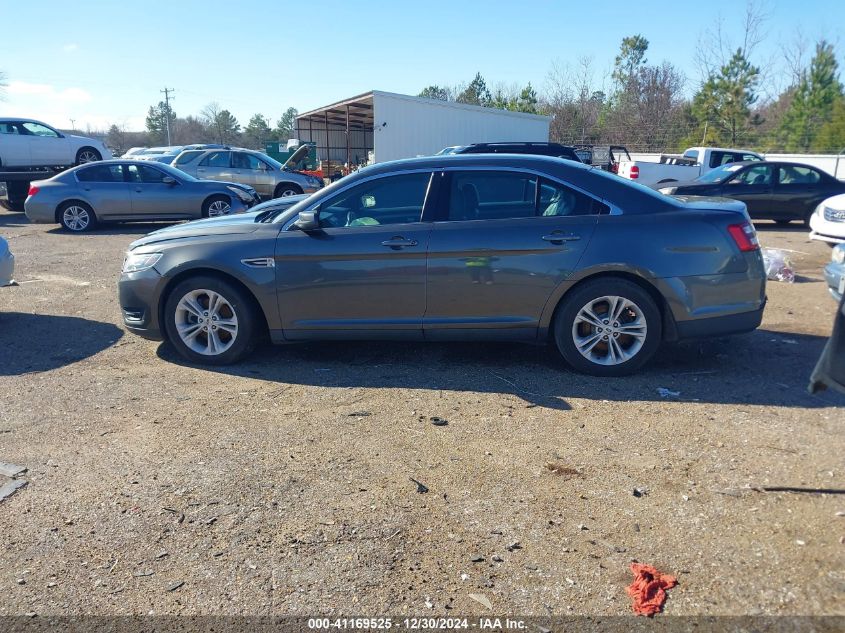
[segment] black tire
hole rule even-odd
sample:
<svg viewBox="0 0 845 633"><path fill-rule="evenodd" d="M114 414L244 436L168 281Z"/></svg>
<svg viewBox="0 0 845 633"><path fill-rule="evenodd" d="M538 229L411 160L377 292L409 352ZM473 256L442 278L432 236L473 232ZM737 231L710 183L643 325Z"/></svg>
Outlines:
<svg viewBox="0 0 845 633"><path fill-rule="evenodd" d="M298 186L294 184L288 183L280 183L275 189L274 193L273 198L278 198L302 194L303 190Z"/></svg>
<svg viewBox="0 0 845 633"><path fill-rule="evenodd" d="M553 325L554 338L558 349L569 365L579 372L602 377L615 377L629 375L637 370L650 360L657 350L662 340L662 321L660 311L649 293L637 284L621 278L602 278L588 281L577 287L564 297L556 312ZM614 344L605 343L602 337L590 348L598 351L594 354L589 351L591 359L582 354L576 346L574 338L576 332L580 332L585 341L594 341L591 336L605 337L596 328L582 321L575 327L582 309L594 301L593 312L603 321L603 306L610 308L609 304L600 300L604 297L620 297L635 305L622 311L617 327L631 326L635 321L634 316L645 321L646 328L644 339L617 331ZM611 348L626 352L634 350L630 359L614 364L605 364L593 359L608 356ZM610 330L613 337L614 322L602 325Z"/></svg>
<svg viewBox="0 0 845 633"><path fill-rule="evenodd" d="M94 162L102 160L102 154L94 148L90 147L84 147L79 149L76 155L75 162L76 166L90 162Z"/></svg>
<svg viewBox="0 0 845 633"><path fill-rule="evenodd" d="M791 220L785 219L777 219L779 220L775 220L776 225L781 226L786 226L790 224L791 224Z"/></svg>
<svg viewBox="0 0 845 633"><path fill-rule="evenodd" d="M663 179L665 180L661 180L656 184L664 184L668 183L679 182L675 179Z"/></svg>
<svg viewBox="0 0 845 633"><path fill-rule="evenodd" d="M199 275L181 281L168 295L163 315L166 338L181 356L196 364L224 365L236 362L252 352L260 319L253 301L246 292L231 282L213 276ZM220 313L223 318L231 319L231 314L235 317L237 325L235 336L231 336L221 327L218 331L218 338L224 345L231 343L228 347L218 354L198 352L187 345L177 330L177 320L184 325L196 325L207 330L199 332L193 337L199 348L210 349L208 325L203 326L188 312L179 308L181 300L191 293L199 293L195 301L202 308L210 307L202 302L204 296L208 302L209 296L202 291L217 293L229 306L224 305ZM212 315L206 317L211 320Z"/></svg>
<svg viewBox="0 0 845 633"><path fill-rule="evenodd" d="M225 195L222 194L209 197L203 204L202 209L202 218L216 217L222 215L228 215L231 211L231 198ZM225 204L228 210L223 211L214 207L221 204Z"/></svg>
<svg viewBox="0 0 845 633"><path fill-rule="evenodd" d="M73 233L83 233L92 231L96 228L98 221L95 213L89 205L83 202L77 201L70 201L62 204L57 211L57 219L63 229Z"/></svg>

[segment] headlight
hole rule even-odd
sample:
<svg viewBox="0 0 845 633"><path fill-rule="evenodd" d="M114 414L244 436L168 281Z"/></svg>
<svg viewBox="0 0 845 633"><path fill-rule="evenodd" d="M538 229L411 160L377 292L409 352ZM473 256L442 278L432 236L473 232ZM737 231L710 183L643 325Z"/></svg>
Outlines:
<svg viewBox="0 0 845 633"><path fill-rule="evenodd" d="M831 255L831 259L833 263L840 264L845 264L845 246L840 245L833 248Z"/></svg>
<svg viewBox="0 0 845 633"><path fill-rule="evenodd" d="M672 195L677 191L677 187L665 187L658 189L658 193L659 192L665 195Z"/></svg>
<svg viewBox="0 0 845 633"><path fill-rule="evenodd" d="M138 272L150 269L161 259L163 253L147 253L139 254L127 253L123 263L122 272L125 273Z"/></svg>
<svg viewBox="0 0 845 633"><path fill-rule="evenodd" d="M237 196L241 201L246 202L250 202L254 199L248 192L242 189L236 187L230 186L226 187Z"/></svg>

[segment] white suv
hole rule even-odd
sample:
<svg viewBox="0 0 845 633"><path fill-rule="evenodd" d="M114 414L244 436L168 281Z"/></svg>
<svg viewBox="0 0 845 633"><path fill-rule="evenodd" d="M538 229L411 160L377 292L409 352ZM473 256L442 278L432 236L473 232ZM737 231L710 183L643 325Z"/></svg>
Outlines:
<svg viewBox="0 0 845 633"><path fill-rule="evenodd" d="M84 137L64 134L41 122L29 119L0 118L0 167L50 167L76 165L88 162L112 158L111 153L103 142Z"/></svg>

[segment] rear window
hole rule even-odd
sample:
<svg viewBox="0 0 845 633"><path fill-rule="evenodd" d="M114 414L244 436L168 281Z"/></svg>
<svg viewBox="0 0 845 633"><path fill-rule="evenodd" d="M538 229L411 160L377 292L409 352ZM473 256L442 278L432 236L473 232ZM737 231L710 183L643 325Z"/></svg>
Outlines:
<svg viewBox="0 0 845 633"><path fill-rule="evenodd" d="M122 168L120 165L104 165L100 164L85 168L76 172L77 179L81 182L124 182Z"/></svg>

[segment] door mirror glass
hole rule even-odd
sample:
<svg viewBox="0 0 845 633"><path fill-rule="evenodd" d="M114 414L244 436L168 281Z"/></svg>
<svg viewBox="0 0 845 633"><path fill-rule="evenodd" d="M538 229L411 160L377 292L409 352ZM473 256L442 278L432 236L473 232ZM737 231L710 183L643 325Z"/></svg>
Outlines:
<svg viewBox="0 0 845 633"><path fill-rule="evenodd" d="M362 195L361 198L361 206L364 208L371 208L376 206L376 198L372 195Z"/></svg>
<svg viewBox="0 0 845 633"><path fill-rule="evenodd" d="M315 231L320 228L319 217L319 213L316 209L311 211L300 211L298 218L294 223L293 226L300 230L307 232L311 231Z"/></svg>

